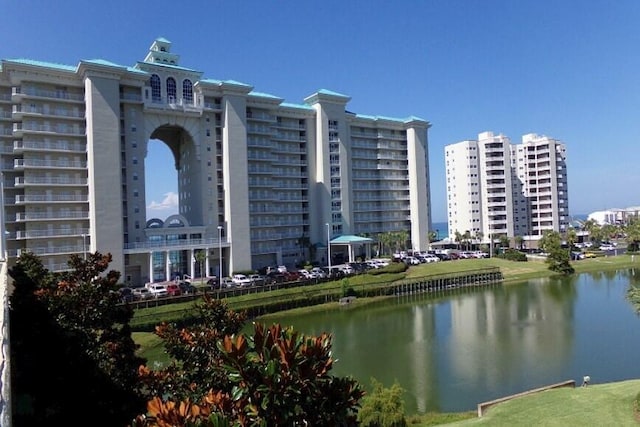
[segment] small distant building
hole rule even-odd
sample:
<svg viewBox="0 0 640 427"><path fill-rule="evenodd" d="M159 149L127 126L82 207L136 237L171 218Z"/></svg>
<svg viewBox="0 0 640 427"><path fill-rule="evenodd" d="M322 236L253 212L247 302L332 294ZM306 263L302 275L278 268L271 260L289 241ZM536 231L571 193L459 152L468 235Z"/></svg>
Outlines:
<svg viewBox="0 0 640 427"><path fill-rule="evenodd" d="M634 206L636 207L621 208L611 208L606 210L593 212L588 215L588 220L595 220L600 226L605 225L619 225L628 223L631 218L636 218L640 217L640 206Z"/></svg>

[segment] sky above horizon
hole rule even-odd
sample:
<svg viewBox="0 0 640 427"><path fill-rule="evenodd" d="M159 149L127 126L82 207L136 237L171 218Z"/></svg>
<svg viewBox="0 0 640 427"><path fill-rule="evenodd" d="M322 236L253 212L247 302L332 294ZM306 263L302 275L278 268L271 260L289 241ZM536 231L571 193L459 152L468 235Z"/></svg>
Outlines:
<svg viewBox="0 0 640 427"><path fill-rule="evenodd" d="M255 91L273 94L295 104L323 87L352 97L346 109L359 114L398 117L416 116L429 121L429 159L433 222L446 221L446 190L444 164L444 146L464 140L473 139L486 130L504 134L517 144L525 133L538 133L566 143L570 214L575 215L606 209L640 205L636 191L640 184L640 170L637 166L640 104L640 55L640 1L632 0L554 0L335 1L176 1L159 0L92 2L69 0L54 3L31 0L0 0L5 19L0 27L0 59L22 58L73 65L84 59L103 59L129 67L144 59L153 40L161 36L172 42L172 52L179 54L181 66L203 71L205 78L239 81L253 86ZM168 150L161 143L151 143L147 160L147 214L161 218L176 205L177 179Z"/></svg>

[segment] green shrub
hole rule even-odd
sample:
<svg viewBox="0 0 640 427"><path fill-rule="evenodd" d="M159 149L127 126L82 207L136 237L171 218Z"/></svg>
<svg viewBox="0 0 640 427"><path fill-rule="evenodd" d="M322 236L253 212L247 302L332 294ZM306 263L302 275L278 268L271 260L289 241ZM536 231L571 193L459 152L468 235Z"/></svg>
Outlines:
<svg viewBox="0 0 640 427"><path fill-rule="evenodd" d="M393 262L388 265L384 267L376 269L370 269L367 274L375 275L387 273L400 273L405 272L408 268L407 264L403 262L399 262L397 263Z"/></svg>
<svg viewBox="0 0 640 427"><path fill-rule="evenodd" d="M499 258L501 258L512 261L524 262L528 261L527 260L526 254L515 249L511 248L509 248L503 253L498 255Z"/></svg>
<svg viewBox="0 0 640 427"><path fill-rule="evenodd" d="M390 388L384 388L381 383L372 378L372 391L362 399L362 405L358 413L358 421L360 426L365 427L404 427L408 425L404 414L404 403L402 396L405 391L396 381Z"/></svg>

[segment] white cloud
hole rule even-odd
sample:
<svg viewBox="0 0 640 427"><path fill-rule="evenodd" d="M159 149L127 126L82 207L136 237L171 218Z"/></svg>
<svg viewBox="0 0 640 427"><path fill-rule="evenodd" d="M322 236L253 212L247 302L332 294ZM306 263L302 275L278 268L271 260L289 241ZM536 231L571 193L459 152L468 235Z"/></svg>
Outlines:
<svg viewBox="0 0 640 427"><path fill-rule="evenodd" d="M160 202L152 200L147 207L147 218L156 217L166 217L170 215L178 213L178 194L173 192L169 192L164 194L164 199Z"/></svg>

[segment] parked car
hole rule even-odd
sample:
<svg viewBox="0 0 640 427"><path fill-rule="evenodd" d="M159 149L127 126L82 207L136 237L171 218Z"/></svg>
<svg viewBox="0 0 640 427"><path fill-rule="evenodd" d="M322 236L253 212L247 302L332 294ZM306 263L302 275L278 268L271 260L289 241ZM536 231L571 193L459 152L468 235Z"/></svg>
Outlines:
<svg viewBox="0 0 640 427"><path fill-rule="evenodd" d="M600 250L605 251L612 251L616 249L614 245L610 244L601 244L600 246Z"/></svg>
<svg viewBox="0 0 640 427"><path fill-rule="evenodd" d="M178 283L178 285L183 294L196 294L198 289L193 285L188 282L185 281Z"/></svg>
<svg viewBox="0 0 640 427"><path fill-rule="evenodd" d="M228 288L235 287L236 285L236 283L229 277L225 277L221 279L221 281L220 288L225 289L223 288Z"/></svg>
<svg viewBox="0 0 640 427"><path fill-rule="evenodd" d="M403 260L404 262L409 265L418 265L421 263L420 260L413 256L407 256L403 258Z"/></svg>
<svg viewBox="0 0 640 427"><path fill-rule="evenodd" d="M148 289L152 296L152 297L157 298L164 297L168 295L167 288L167 286L162 284L151 284Z"/></svg>
<svg viewBox="0 0 640 427"><path fill-rule="evenodd" d="M248 276L249 279L253 285L258 286L263 285L265 281L263 276L257 274L253 274Z"/></svg>
<svg viewBox="0 0 640 427"><path fill-rule="evenodd" d="M252 284L252 282L246 275L242 274L237 274L233 275L232 280L237 286L248 286Z"/></svg>
<svg viewBox="0 0 640 427"><path fill-rule="evenodd" d="M208 286L212 288L216 288L219 287L219 281L217 277L210 277L212 278L208 278L207 282L206 282Z"/></svg>
<svg viewBox="0 0 640 427"><path fill-rule="evenodd" d="M148 288L144 287L139 287L137 288L133 288L132 290L132 294L135 300L144 300L148 299L153 298L153 295Z"/></svg>
<svg viewBox="0 0 640 427"><path fill-rule="evenodd" d="M577 252L573 251L575 252L571 252L571 260L580 260L585 258L585 254L581 252Z"/></svg>
<svg viewBox="0 0 640 427"><path fill-rule="evenodd" d="M178 284L174 283L173 283L166 285L166 289L167 295L172 296L178 296L182 294L182 291Z"/></svg>

